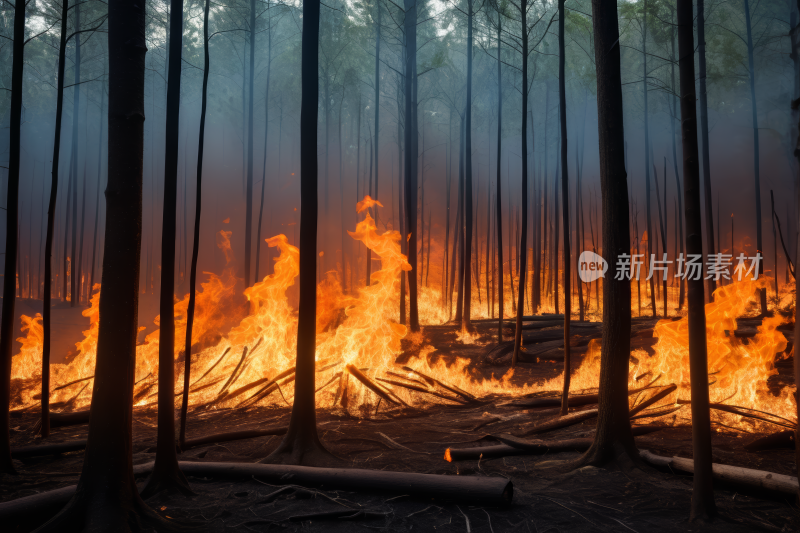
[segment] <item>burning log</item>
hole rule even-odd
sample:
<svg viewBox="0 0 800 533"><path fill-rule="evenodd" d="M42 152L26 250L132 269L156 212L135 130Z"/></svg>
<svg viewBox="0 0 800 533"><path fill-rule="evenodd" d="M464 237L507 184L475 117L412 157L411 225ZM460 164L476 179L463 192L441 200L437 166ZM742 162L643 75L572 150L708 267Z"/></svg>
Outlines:
<svg viewBox="0 0 800 533"><path fill-rule="evenodd" d="M12 458L19 459L33 457L38 457L52 455L56 455L85 449L87 441L85 438L80 440L66 441L67 442L32 446L27 446L16 448L12 448L11 453Z"/></svg>
<svg viewBox="0 0 800 533"><path fill-rule="evenodd" d="M477 398L469 393L453 385L449 385L443 382L407 366L403 366L402 369L415 374L419 376L431 385L437 385L457 395L462 397L468 401L473 403L480 402Z"/></svg>
<svg viewBox="0 0 800 533"><path fill-rule="evenodd" d="M449 462L465 460L476 460L519 455L543 454L549 452L577 451L582 452L587 450L593 442L593 437L552 441L547 441L536 439L523 439L516 436L505 434L491 435L504 444L479 447L459 449L448 448L445 452L444 458ZM663 426L637 426L632 428L633 436L642 436L663 429Z"/></svg>
<svg viewBox="0 0 800 533"><path fill-rule="evenodd" d="M415 385L403 383L398 381L381 378L376 378L376 380L419 392L427 394L447 400L463 404L470 403L461 398L456 398L449 396Z"/></svg>
<svg viewBox="0 0 800 533"><path fill-rule="evenodd" d="M336 380L341 378L342 372L337 372L339 373L334 374L332 378L325 384L315 390L315 394L323 390L336 381Z"/></svg>
<svg viewBox="0 0 800 533"><path fill-rule="evenodd" d="M391 395L375 383L352 364L348 364L346 367L347 371L373 392L385 401L386 401L395 405L402 405L407 407L409 406L395 395Z"/></svg>
<svg viewBox="0 0 800 533"><path fill-rule="evenodd" d="M429 387L425 382L402 375L391 371L386 371L386 374L390 376L402 379L422 387Z"/></svg>
<svg viewBox="0 0 800 533"><path fill-rule="evenodd" d="M765 490L795 497L799 489L797 477L784 475L765 471L712 463L712 473L715 480L724 481L736 486L759 490ZM681 470L690 473L694 472L694 459L675 457L670 458L657 455L645 450L640 450L640 456L649 463L656 466Z"/></svg>
<svg viewBox="0 0 800 533"><path fill-rule="evenodd" d="M269 378L263 378L243 386L231 392L223 397L218 397L213 403L218 403L224 400L229 400L237 397L246 392L263 384L265 384L249 398L239 405L242 406L261 394L278 381L294 374L297 368L293 366L271 379Z"/></svg>
<svg viewBox="0 0 800 533"><path fill-rule="evenodd" d="M755 440L745 445L745 450L752 452L775 449L781 449L786 448L791 449L795 449L796 444L795 439L795 430L784 430Z"/></svg>

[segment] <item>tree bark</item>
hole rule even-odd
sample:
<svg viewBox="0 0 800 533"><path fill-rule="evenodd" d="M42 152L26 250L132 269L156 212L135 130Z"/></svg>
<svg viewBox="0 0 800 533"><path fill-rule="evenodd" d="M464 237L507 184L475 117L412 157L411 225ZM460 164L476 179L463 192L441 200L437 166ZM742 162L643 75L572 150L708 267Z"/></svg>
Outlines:
<svg viewBox="0 0 800 533"><path fill-rule="evenodd" d="M268 26L267 30L268 34L268 47L267 78L265 92L265 104L264 155L261 194L257 232L256 247L255 272L254 283L258 283L261 279L260 272L260 253L262 225L266 183L266 168L268 148L269 110L269 101L271 70L272 56L272 47L271 16L267 21Z"/></svg>
<svg viewBox="0 0 800 533"><path fill-rule="evenodd" d="M145 60L145 4L111 0L108 7L109 89L109 142L106 233L108 246L103 258L99 335L88 441L81 476L73 497L62 511L39 530L45 532L78 529L93 531L125 531L138 521L146 522L160 530L174 528L146 506L140 497L134 481L132 462L132 400L135 368L142 212L142 173Z"/></svg>
<svg viewBox="0 0 800 533"><path fill-rule="evenodd" d="M256 33L255 0L250 0L249 19L249 45L250 50L249 65L249 92L248 111L247 156L245 231L245 286L249 287L251 283L252 226L253 206L253 169L254 147L254 107L255 45ZM268 101L264 104L268 106Z"/></svg>
<svg viewBox="0 0 800 533"><path fill-rule="evenodd" d="M74 308L78 300L76 278L80 275L76 273L77 259L76 261L77 223L77 197L78 139L80 104L80 76L81 50L80 35L78 34L75 39L74 84L73 95L72 146L71 171L73 176L72 180L72 231L70 277L70 306ZM80 31L80 1L74 5L75 13L74 31Z"/></svg>
<svg viewBox="0 0 800 533"><path fill-rule="evenodd" d="M563 276L564 298L564 378L562 395L561 416L567 415L570 383L570 338L571 294L570 290L571 276L569 212L568 143L567 128L565 76L565 30L564 26L565 12L564 6L565 0L558 0L559 16L559 101L561 148L562 213L564 227L563 250L564 271Z"/></svg>
<svg viewBox="0 0 800 533"><path fill-rule="evenodd" d="M182 0L173 0L170 12L170 38L168 44L169 63L166 111L164 189L161 246L160 324L158 379L158 427L155 466L141 495L144 499L165 489L177 489L185 494L192 494L188 484L178 465L175 442L174 388L175 332L174 300L175 284L175 244L177 212L177 184L179 145L181 71L182 65L183 5ZM249 176L249 193L252 188L252 172ZM185 353L185 358L190 358L191 351Z"/></svg>
<svg viewBox="0 0 800 533"><path fill-rule="evenodd" d="M749 82L752 116L754 164L755 205L756 209L756 251L763 256L761 203L760 188L760 166L758 116L755 87L755 68L750 9L749 0L743 0L747 39L747 45L749 76ZM760 303L762 315L767 312L766 289L760 289ZM713 254L713 249L708 252Z"/></svg>
<svg viewBox="0 0 800 533"><path fill-rule="evenodd" d="M329 461L334 458L325 450L317 435L315 404L316 270L316 260L318 205L318 190L317 127L319 86L318 67L320 0L306 0L303 6L303 15L301 85L302 89L300 126L301 146L301 186L299 304L297 343L295 396L288 431L278 448L261 462L291 464L305 464Z"/></svg>
<svg viewBox="0 0 800 533"><path fill-rule="evenodd" d="M602 205L602 230L604 254L610 264L616 264L616 257L630 252L628 195L625 165L625 146L618 20L616 3L599 0L592 0L592 15L597 82L598 124ZM600 465L615 460L626 462L638 458L629 420L627 385L630 351L631 305L630 284L627 279L618 280L609 275L605 280L603 295L603 334L601 344L601 358L597 431L594 442L579 462L585 464Z"/></svg>
<svg viewBox="0 0 800 533"><path fill-rule="evenodd" d="M87 293L90 300L91 294L94 286L98 230L99 222L99 196L102 172L101 173L103 138L103 126L105 122L103 114L105 103L105 86L101 86L100 127L100 133L98 143L98 156L97 179L95 211L95 218L92 251L92 262L88 289ZM104 62L104 75L105 73L105 60Z"/></svg>
<svg viewBox="0 0 800 533"><path fill-rule="evenodd" d="M204 148L205 121L206 117L208 78L210 65L209 50L208 22L210 6L210 0L205 0L203 24L204 61L198 146L197 165L195 215L190 276L189 299L187 310L187 322L184 349L185 358L184 367L184 382L180 418L179 444L182 450L185 444L186 420L190 387L191 349L195 307L196 303L196 290L197 268L200 240L200 233L202 198L202 179Z"/></svg>
<svg viewBox="0 0 800 533"><path fill-rule="evenodd" d="M692 427L695 470L690 520L712 518L716 513L713 490L708 381L708 368L706 338L706 322L703 278L688 280L688 305ZM681 107L681 122L684 165L684 187L687 240L686 245L688 254L703 254L700 195L694 60L693 9L691 0L678 0L677 5Z"/></svg>
<svg viewBox="0 0 800 533"><path fill-rule="evenodd" d="M419 331L418 293L417 228L417 162L418 158L417 133L417 106L416 83L417 69L416 54L417 0L404 0L405 14L404 20L405 54L405 108L404 135L405 157L404 161L405 181L405 195L410 237L408 241L408 260L412 270L408 276L409 294L409 325L412 332Z"/></svg>
<svg viewBox="0 0 800 533"><path fill-rule="evenodd" d="M10 389L12 358L14 349L14 329L16 281L16 262L18 251L18 213L23 87L23 71L25 24L25 2L17 1L14 7L13 45L12 56L12 77L10 111L10 134L8 179L6 201L6 240L4 264L2 315L0 322L0 356L2 376L0 378L0 414L3 418L2 423L2 435L0 439L0 473L16 473L11 457L10 440Z"/></svg>
<svg viewBox="0 0 800 533"><path fill-rule="evenodd" d="M498 101L497 152L496 185L496 227L497 237L498 277L498 342L503 342L504 297L503 255L502 236L502 203L501 170L502 140L502 72L501 50L502 17L498 11L497 39L498 45L497 55L498 53L497 70Z"/></svg>

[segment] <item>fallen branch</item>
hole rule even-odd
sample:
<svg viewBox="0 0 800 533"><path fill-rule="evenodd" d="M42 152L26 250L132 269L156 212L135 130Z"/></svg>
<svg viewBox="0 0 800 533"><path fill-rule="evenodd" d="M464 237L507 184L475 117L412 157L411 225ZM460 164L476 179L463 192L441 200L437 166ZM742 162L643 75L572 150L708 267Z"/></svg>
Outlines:
<svg viewBox="0 0 800 533"><path fill-rule="evenodd" d="M12 458L17 459L61 454L85 449L87 441L86 439L82 439L58 443L12 448L11 453Z"/></svg>
<svg viewBox="0 0 800 533"><path fill-rule="evenodd" d="M796 496L800 488L797 477L789 476L765 471L712 463L712 473L715 480L724 481L742 487L766 490L792 496ZM675 457L671 458L657 455L645 450L640 450L640 456L647 462L656 466L681 470L686 472L693 473L694 469L693 459Z"/></svg>
<svg viewBox="0 0 800 533"><path fill-rule="evenodd" d="M402 369L413 373L419 376L432 385L437 385L459 396L460 396L473 403L479 402L479 400L473 395L453 385L450 385L443 382L407 366L403 366Z"/></svg>
<svg viewBox="0 0 800 533"><path fill-rule="evenodd" d="M277 375L273 378L262 378L234 390L222 398L218 398L215 403L225 400L230 400L239 396L247 391L264 384L264 385L249 398L239 405L244 405L280 380L294 374L297 368L293 366Z"/></svg>
<svg viewBox="0 0 800 533"><path fill-rule="evenodd" d="M187 439L182 449L183 451L209 444L262 437L262 436L283 435L288 431L286 426L260 429L245 430L209 435L193 439Z"/></svg>
<svg viewBox="0 0 800 533"><path fill-rule="evenodd" d="M380 378L376 378L376 380L415 391L427 394L447 400L463 404L468 403L467 401L461 398L456 398L449 396L415 385L403 383L395 380Z"/></svg>
<svg viewBox="0 0 800 533"><path fill-rule="evenodd" d="M528 429L519 436L524 436L538 434L573 425L598 416L598 409L589 409L568 414L564 416L549 420L540 424L536 425L532 428Z"/></svg>
<svg viewBox="0 0 800 533"><path fill-rule="evenodd" d="M347 371L357 379L365 386L385 401L386 401L395 405L403 405L408 406L401 400L392 398L389 394L382 389L352 364L348 364L346 367Z"/></svg>
<svg viewBox="0 0 800 533"><path fill-rule="evenodd" d="M221 400L225 395L228 389L235 381L239 376L240 369L245 361L247 357L248 351L248 346L245 346L243 349L242 355L237 365L234 370L225 384L220 390L217 395L217 401Z"/></svg>
<svg viewBox="0 0 800 533"><path fill-rule="evenodd" d="M529 408L548 407L561 407L561 397L556 397L534 398L514 401L498 404L498 406L509 406ZM594 404L599 402L599 394L586 394L584 395L570 395L568 401L569 407L573 407ZM629 389L628 396L645 390L652 387L647 386L630 390Z"/></svg>
<svg viewBox="0 0 800 533"><path fill-rule="evenodd" d="M549 441L534 439L523 439L509 434L491 435L502 442L503 444L462 449L448 448L445 452L444 458L449 462L465 460L476 460L518 455L543 454L549 452L577 451L581 452L587 450L593 442L594 437ZM663 429L663 426L639 426L631 428L634 436L642 436Z"/></svg>
<svg viewBox="0 0 800 533"><path fill-rule="evenodd" d="M218 359L205 373L190 386L190 390L191 392L191 387L195 385L207 376L211 372L215 369L217 365L221 362L231 349L230 345L225 350L221 356Z"/></svg>
<svg viewBox="0 0 800 533"><path fill-rule="evenodd" d="M633 417L648 407L656 403L664 398L673 392L677 389L677 385L673 384L668 386L640 404L632 408L629 413L629 418Z"/></svg>
<svg viewBox="0 0 800 533"><path fill-rule="evenodd" d="M57 387L53 389L53 392L60 390L61 390L70 386L84 381L89 380L94 378L94 374L90 376L78 379Z"/></svg>
<svg viewBox="0 0 800 533"><path fill-rule="evenodd" d="M745 411L746 408L716 403L712 403L708 405L712 409L759 420L785 428L794 430L797 425L790 421L776 415L760 411L756 411L786 421L784 422L772 420L756 414ZM684 400L678 399L677 404L687 405L691 405L691 400Z"/></svg>

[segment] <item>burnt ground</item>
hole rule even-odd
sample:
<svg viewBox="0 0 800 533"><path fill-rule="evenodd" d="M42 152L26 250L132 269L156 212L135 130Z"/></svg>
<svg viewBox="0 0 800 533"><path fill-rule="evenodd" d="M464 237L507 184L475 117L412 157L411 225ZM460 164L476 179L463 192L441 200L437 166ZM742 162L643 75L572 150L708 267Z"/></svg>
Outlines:
<svg viewBox="0 0 800 533"><path fill-rule="evenodd" d="M318 489L314 493L286 491L277 497L266 498L280 487L268 485L257 479L237 481L189 478L195 497L163 493L146 500L157 512L174 520L191 520L211 531L451 531L498 532L679 531L800 531L800 508L786 496L737 492L736 488L719 486L715 493L720 518L709 524L693 524L688 521L692 484L691 475L657 470L647 465L632 469L616 467L568 469L569 463L581 455L574 452L528 455L450 463L442 459L445 449L497 444L490 434L519 432L544 418L536 410L500 405L511 398L489 397L480 405L467 407L430 404L420 410L389 410L361 419L359 413L319 408L318 423L321 441L351 467L448 475L504 476L514 482L514 502L508 507L484 507L418 499L402 494L370 494ZM77 483L83 459L83 451L18 461L19 476L0 476L0 502ZM713 427L714 462L797 476L793 449L746 452L743 445L768 433L746 432L719 426ZM228 431L287 425L289 406L190 413L187 438ZM281 441L279 435L207 445L180 454L181 461L254 462L266 457ZM425 328L426 341L439 349L428 357L471 357L473 374L499 372L478 364L487 347L457 343L454 325ZM691 457L691 427L672 427L636 439L637 446L662 455ZM137 409L134 414L133 464L152 462L156 431L156 412L152 409ZM38 414L29 411L12 418L12 446L42 443L32 432ZM530 383L558 375L562 362L522 363L512 379ZM378 513L362 520L323 519L301 520L300 516L350 508ZM591 436L596 421L590 421L542 435L543 440ZM87 425L54 429L49 443L86 438ZM47 516L36 516L27 524L3 524L4 531L27 530ZM780 384L791 383L791 358L780 363ZM490 334L496 326L478 325L479 332ZM397 442L408 449L396 449Z"/></svg>

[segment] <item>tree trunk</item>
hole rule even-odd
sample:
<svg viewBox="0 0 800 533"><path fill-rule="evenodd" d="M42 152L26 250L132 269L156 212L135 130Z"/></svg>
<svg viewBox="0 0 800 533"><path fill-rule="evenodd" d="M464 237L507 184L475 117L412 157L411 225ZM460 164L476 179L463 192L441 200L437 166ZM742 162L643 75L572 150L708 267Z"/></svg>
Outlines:
<svg viewBox="0 0 800 533"><path fill-rule="evenodd" d="M173 0L170 12L170 38L168 44L169 63L166 112L164 190L161 247L160 324L158 379L158 428L155 463L153 471L142 493L142 497L146 498L165 489L177 489L185 494L192 494L188 484L178 465L175 442L174 390L175 386L174 364L175 358L175 327L174 304L175 280L175 244L177 211L177 182L179 146L181 70L182 66L183 4L181 0ZM248 200L252 187L252 172L248 172ZM184 356L190 359L190 350Z"/></svg>
<svg viewBox="0 0 800 533"><path fill-rule="evenodd" d="M85 231L86 193L86 179L85 164L84 166L84 171L82 191L81 210L80 238L77 256L77 286L76 299L79 304L80 302L83 289L82 283L83 273L83 254L84 248L83 243Z"/></svg>
<svg viewBox="0 0 800 533"><path fill-rule="evenodd" d="M465 122L462 118L460 132L459 155L459 205L458 210L460 214L457 219L458 223L457 230L458 234L457 238L458 246L458 280L457 297L456 320L459 324L462 322L464 297L464 280L465 250L464 239L465 241L464 202L465 195L464 186L464 163L465 157L464 142Z"/></svg>
<svg viewBox="0 0 800 533"><path fill-rule="evenodd" d="M95 274L97 240L99 220L99 196L102 172L101 173L103 138L103 126L105 122L103 114L105 102L105 87L101 85L100 128L100 133L98 143L98 158L97 181L95 211L95 218L92 251L92 261L88 292L89 300L94 286ZM105 73L105 63L104 65L104 75Z"/></svg>
<svg viewBox="0 0 800 533"><path fill-rule="evenodd" d="M527 241L527 214L528 180L527 122L526 118L528 111L528 42L529 38L527 28L527 4L520 3L520 18L522 25L522 68L521 121L521 159L522 163L521 174L521 197L522 210L521 233L519 240L519 250L525 250ZM513 355L511 366L515 367L519 358L522 336L522 318L524 314L525 281L527 253L518 253L519 259L519 279L516 312L516 323ZM513 276L512 278L512 291L513 289Z"/></svg>
<svg viewBox="0 0 800 533"><path fill-rule="evenodd" d="M297 342L295 396L288 431L278 448L262 462L288 464L313 464L334 459L323 447L317 434L315 404L316 261L318 202L317 128L319 87L318 66L320 0L310 0L304 3L303 16L301 82L302 89L300 126L301 146L301 170L300 260L299 287L300 291Z"/></svg>
<svg viewBox="0 0 800 533"><path fill-rule="evenodd" d="M749 0L743 0L747 37L747 46L749 73L749 81L752 115L754 162L755 199L756 215L756 251L763 256L762 229L761 201L760 194L760 168L758 116L755 87L755 69L752 32ZM766 289L760 289L760 303L762 315L767 312ZM708 253L714 253L712 248Z"/></svg>
<svg viewBox="0 0 800 533"><path fill-rule="evenodd" d="M688 279L688 306L693 453L695 466L690 520L712 518L716 513L713 490L710 419L709 405L705 302L703 281L701 276L697 279ZM703 254L699 170L694 62L693 7L690 0L678 0L677 6L681 108L682 142L684 158L684 180L685 210L687 237L687 254Z"/></svg>
<svg viewBox="0 0 800 533"><path fill-rule="evenodd" d="M108 246L103 259L99 333L88 442L81 475L74 495L65 508L38 531L52 532L81 529L99 531L125 531L134 523L146 522L156 530L174 528L146 506L140 497L133 477L132 456L132 401L135 368L142 212L142 173L145 60L145 4L112 0L108 8L109 85L109 142L106 233Z"/></svg>
<svg viewBox="0 0 800 533"><path fill-rule="evenodd" d="M25 22L25 2L15 2L14 12L11 98L10 107L10 135L8 179L6 201L6 242L4 264L2 315L0 322L0 357L2 373L0 380L0 400L3 404L0 408L3 427L0 442L0 473L16 473L11 457L10 440L10 389L12 358L14 349L14 330L16 279L16 262L18 251L18 214L22 110L23 92L23 73Z"/></svg>
<svg viewBox="0 0 800 533"><path fill-rule="evenodd" d="M74 308L78 300L76 278L80 275L76 271L77 259L76 261L77 225L77 184L79 115L80 109L80 77L81 47L79 35L75 37L75 52L74 73L72 139L72 167L71 171L74 177L72 181L72 231L70 277L70 306ZM80 1L74 5L75 11L74 31L80 31Z"/></svg>
<svg viewBox="0 0 800 533"><path fill-rule="evenodd" d="M498 97L497 156L496 181L496 223L498 259L498 310L498 343L503 341L504 298L503 267L502 226L502 199L501 176L502 134L502 72L501 49L502 17L498 12L497 40L498 44L497 79Z"/></svg>
<svg viewBox="0 0 800 533"><path fill-rule="evenodd" d="M247 149L246 201L245 218L245 263L244 267L245 287L249 287L251 283L251 270L253 199L253 169L254 147L254 105L255 49L256 29L255 0L250 0L249 19L249 42L250 46L249 67L249 83ZM162 258L162 265L168 264ZM264 102L267 107L269 102Z"/></svg>
<svg viewBox="0 0 800 533"><path fill-rule="evenodd" d="M602 201L602 229L604 254L610 264L616 264L616 258L630 251L628 196L624 149L624 129L618 20L616 3L599 0L592 0L592 15L597 83L599 152ZM630 352L631 302L629 280L616 280L610 275L605 281L603 295L603 329L599 386L599 408L596 434L593 445L580 460L581 464L599 465L616 460L638 460L629 420L627 393L627 383Z"/></svg>
<svg viewBox="0 0 800 533"><path fill-rule="evenodd" d="M559 103L560 127L562 198L562 214L564 227L563 250L564 271L563 275L564 307L564 378L562 394L561 413L562 417L567 414L571 372L570 363L570 331L571 309L571 294L570 290L571 276L569 212L568 150L565 75L565 33L564 23L565 17L564 0L559 0L558 6L559 12Z"/></svg>
<svg viewBox="0 0 800 533"><path fill-rule="evenodd" d="M416 54L417 0L404 0L405 14L404 20L405 40L405 109L404 134L405 158L404 163L405 169L405 194L410 237L408 243L408 260L412 270L408 276L409 284L409 297L410 309L409 323L412 333L420 330L419 324L417 280L418 276L417 251L417 154L418 150L417 141L417 108L416 81L417 71Z"/></svg>
<svg viewBox="0 0 800 533"><path fill-rule="evenodd" d="M267 78L265 92L265 116L263 169L261 193L257 231L256 247L255 270L254 283L258 283L261 279L260 272L260 256L261 236L266 183L266 168L268 148L269 110L269 99L272 57L272 44L271 21L268 17L268 26L267 30L268 34L268 47Z"/></svg>
<svg viewBox="0 0 800 533"><path fill-rule="evenodd" d="M186 420L188 405L188 398L190 386L191 350L195 307L196 303L196 288L197 268L200 240L200 231L202 200L202 180L205 124L207 104L207 93L209 69L209 49L208 22L210 6L210 0L205 0L203 26L204 60L198 147L195 212L189 293L189 300L187 310L187 322L184 349L185 358L184 365L184 378L180 420L179 444L182 450L185 444Z"/></svg>

